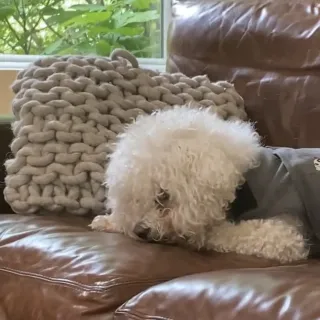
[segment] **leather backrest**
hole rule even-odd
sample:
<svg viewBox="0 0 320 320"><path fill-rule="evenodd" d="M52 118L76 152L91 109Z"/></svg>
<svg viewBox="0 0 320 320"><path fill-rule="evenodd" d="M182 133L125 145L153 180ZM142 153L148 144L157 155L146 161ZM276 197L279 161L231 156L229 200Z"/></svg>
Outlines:
<svg viewBox="0 0 320 320"><path fill-rule="evenodd" d="M179 71L191 76L199 74L208 74L212 81L225 80L233 82L237 90L244 98L248 114L256 124L258 131L263 137L266 144L274 146L303 147L320 147L320 28L320 10L313 0L279 0L275 1L265 0L176 0L173 6L173 16L168 38L168 54L167 69L171 72Z"/></svg>

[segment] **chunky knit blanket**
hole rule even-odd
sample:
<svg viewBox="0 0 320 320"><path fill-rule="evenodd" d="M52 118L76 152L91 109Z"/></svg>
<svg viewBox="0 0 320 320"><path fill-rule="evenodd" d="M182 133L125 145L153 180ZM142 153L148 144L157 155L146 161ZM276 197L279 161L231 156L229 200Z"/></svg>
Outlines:
<svg viewBox="0 0 320 320"><path fill-rule="evenodd" d="M191 78L179 73L173 74L157 72L140 68L135 57L123 50L115 50L110 58L74 56L50 57L37 60L26 69L20 72L12 86L15 96L12 106L15 119L12 126L14 137L11 146L13 157L5 162L7 173L4 194L6 200L16 213L36 213L65 212L81 215L103 213L106 191L103 184L108 153L112 152L112 144L124 127L140 114L150 114L155 110L188 103L192 101L203 107L208 107L225 119L233 117L246 119L243 100L229 82L211 83L207 76L203 75Z"/></svg>

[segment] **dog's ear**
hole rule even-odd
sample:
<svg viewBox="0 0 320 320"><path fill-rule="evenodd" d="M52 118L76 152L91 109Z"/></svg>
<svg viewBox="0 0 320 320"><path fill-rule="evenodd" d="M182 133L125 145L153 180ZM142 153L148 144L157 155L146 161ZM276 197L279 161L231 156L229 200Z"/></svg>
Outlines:
<svg viewBox="0 0 320 320"><path fill-rule="evenodd" d="M261 148L260 137L256 132L253 124L249 122L239 121L233 121L231 122L226 122L223 148L225 153L234 164L239 172L244 172L258 164L257 163L257 157L259 152Z"/></svg>

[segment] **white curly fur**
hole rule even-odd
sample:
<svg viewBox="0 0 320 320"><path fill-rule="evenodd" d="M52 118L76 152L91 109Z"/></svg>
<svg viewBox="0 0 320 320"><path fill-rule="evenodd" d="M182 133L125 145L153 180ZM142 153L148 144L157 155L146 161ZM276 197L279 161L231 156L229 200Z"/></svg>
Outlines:
<svg viewBox="0 0 320 320"><path fill-rule="evenodd" d="M111 215L97 216L90 226L96 230L123 233L138 240L136 230L137 226L150 229L146 240L185 244L197 249L204 248L221 252L234 252L274 259L285 262L307 258L308 252L298 222L280 214L276 219L243 221L239 225L226 221L226 212L230 203L235 199L236 188L243 182L243 173L257 165L257 156L261 147L259 138L250 123L239 121L225 121L204 109L195 109L184 106L163 111L159 111L149 116L141 116L120 136L114 152L111 156L106 175L106 183L108 190L107 208L112 211Z"/></svg>

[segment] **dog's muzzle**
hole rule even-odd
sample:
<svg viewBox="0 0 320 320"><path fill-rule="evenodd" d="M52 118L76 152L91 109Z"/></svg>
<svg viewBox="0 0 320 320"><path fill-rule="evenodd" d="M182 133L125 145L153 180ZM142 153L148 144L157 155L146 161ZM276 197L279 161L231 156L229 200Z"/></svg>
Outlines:
<svg viewBox="0 0 320 320"><path fill-rule="evenodd" d="M150 232L151 234L151 229L140 224L138 224L134 227L133 232L137 237L138 237L143 240L148 240L149 238Z"/></svg>

